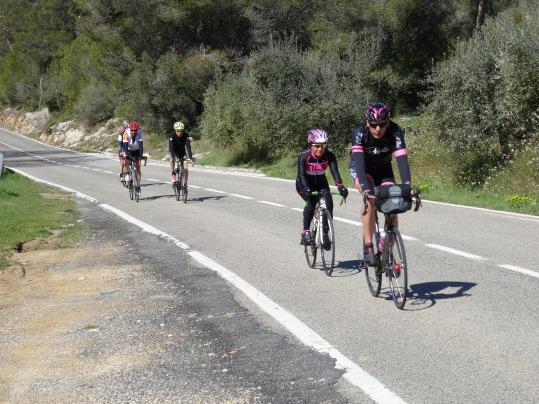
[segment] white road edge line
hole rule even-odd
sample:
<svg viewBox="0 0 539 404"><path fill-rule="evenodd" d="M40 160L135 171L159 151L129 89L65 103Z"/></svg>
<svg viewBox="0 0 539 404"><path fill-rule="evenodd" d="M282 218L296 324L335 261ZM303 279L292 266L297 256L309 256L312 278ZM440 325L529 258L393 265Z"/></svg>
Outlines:
<svg viewBox="0 0 539 404"><path fill-rule="evenodd" d="M424 244L428 247L444 251L453 254L476 260L486 260L486 258L476 255L462 251L447 247L435 244Z"/></svg>
<svg viewBox="0 0 539 404"><path fill-rule="evenodd" d="M535 272L531 270L512 265L506 264L502 264L504 265L498 265L498 267L509 270L528 275L537 278L539 278L539 273Z"/></svg>
<svg viewBox="0 0 539 404"><path fill-rule="evenodd" d="M35 181L64 190L96 204L103 209L109 211L148 232L173 243L184 250L196 261L219 274L223 278L241 291L263 310L306 345L321 353L325 353L336 360L335 368L344 370L343 378L353 385L359 388L377 403L405 404L404 400L388 389L378 380L344 355L303 322L280 306L250 284L226 268L197 251L190 249L188 245L146 223L141 221L122 211L108 204L100 203L95 199L85 194L61 185L37 178L17 169L10 169Z"/></svg>

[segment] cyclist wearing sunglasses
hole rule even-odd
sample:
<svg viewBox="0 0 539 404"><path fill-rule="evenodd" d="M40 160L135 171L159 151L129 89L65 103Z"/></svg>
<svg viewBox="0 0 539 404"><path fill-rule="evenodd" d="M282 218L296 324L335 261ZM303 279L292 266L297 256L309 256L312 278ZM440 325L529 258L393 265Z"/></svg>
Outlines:
<svg viewBox="0 0 539 404"><path fill-rule="evenodd" d="M298 193L306 202L303 214L303 229L300 244L304 245L308 245L312 243L309 228L314 215L315 206L318 201L318 196L313 196L309 194L313 191L320 191L325 190L329 191L329 185L324 172L329 168L335 183L342 197L346 198L348 194L348 190L342 184L335 155L327 149L328 134L325 130L318 128L308 130L307 134L308 142L310 147L299 155L298 160L298 173L296 181L296 189ZM333 213L333 200L331 194L328 192L320 196L325 198L327 208L332 215ZM323 238L323 247L328 249L330 242L327 235L324 231Z"/></svg>
<svg viewBox="0 0 539 404"><path fill-rule="evenodd" d="M174 134L169 135L169 150L171 158L170 162L172 173L172 182L176 182L175 167L175 157L178 156L183 161L185 176L185 183L187 183L188 175L188 166L187 159L193 160L190 143L194 140L184 130L185 126L183 122L179 121L174 123L173 127L175 132Z"/></svg>
<svg viewBox="0 0 539 404"><path fill-rule="evenodd" d="M384 103L378 102L372 102L366 108L364 114L365 122L352 130L352 143L350 163L349 167L351 176L360 194L369 194L369 207L367 215L361 215L364 243L363 250L365 263L370 266L377 266L377 261L372 242L374 229L375 211L372 194L374 186L395 184L395 178L391 163L392 155L395 156L402 184L411 184L411 177L403 131L397 124L390 120L390 111ZM361 205L363 205L363 198L361 198Z"/></svg>

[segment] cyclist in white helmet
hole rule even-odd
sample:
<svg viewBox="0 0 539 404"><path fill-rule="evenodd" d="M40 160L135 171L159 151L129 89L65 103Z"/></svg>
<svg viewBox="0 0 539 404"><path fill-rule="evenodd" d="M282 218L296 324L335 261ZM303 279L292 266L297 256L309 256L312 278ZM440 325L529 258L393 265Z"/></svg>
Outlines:
<svg viewBox="0 0 539 404"><path fill-rule="evenodd" d="M190 142L194 140L184 131L185 127L184 123L180 121L176 121L173 126L175 132L169 136L169 150L171 158L170 161L172 173L172 182L176 182L175 169L175 157L177 156L184 161L185 177L186 184L188 177L188 164L187 159L193 159L191 149Z"/></svg>
<svg viewBox="0 0 539 404"><path fill-rule="evenodd" d="M311 195L311 191L316 191L329 190L329 185L325 175L325 170L329 167L331 173L339 192L344 199L348 194L347 188L343 186L339 172L336 157L331 151L327 150L328 134L324 129L316 128L308 131L307 134L308 142L310 147L299 155L298 160L298 173L296 181L296 189L299 195L307 202L303 212L303 229L300 244L304 245L308 245L312 243L309 228L314 215L315 207L319 197ZM329 192L323 195L326 201L326 205L330 213L333 214L333 199ZM327 249L330 244L327 233L323 233L323 247Z"/></svg>

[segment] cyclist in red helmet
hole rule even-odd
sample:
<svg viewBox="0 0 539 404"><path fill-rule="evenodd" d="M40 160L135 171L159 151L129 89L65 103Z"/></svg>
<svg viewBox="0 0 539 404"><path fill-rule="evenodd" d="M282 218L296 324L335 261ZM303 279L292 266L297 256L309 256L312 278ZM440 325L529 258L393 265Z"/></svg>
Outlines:
<svg viewBox="0 0 539 404"><path fill-rule="evenodd" d="M392 156L395 156L402 184L411 184L411 177L403 131L397 124L390 120L390 112L387 106L381 102L371 102L364 111L364 121L357 127L352 130L352 143L350 163L350 173L356 187L361 194L372 194L374 186L395 184L395 178L391 164ZM374 250L372 242L375 223L375 210L372 197L369 196L369 207L367 215L361 215L364 243L363 250L365 263L370 266L376 266L378 262ZM363 198L361 198L361 211L363 211Z"/></svg>
<svg viewBox="0 0 539 404"><path fill-rule="evenodd" d="M143 156L143 134L140 128L138 123L135 121L130 122L126 131L127 135L122 143L122 152L124 157L128 156L134 160L136 165L137 175L138 179L137 183L140 184L141 176L141 160ZM140 192L140 186L136 190Z"/></svg>

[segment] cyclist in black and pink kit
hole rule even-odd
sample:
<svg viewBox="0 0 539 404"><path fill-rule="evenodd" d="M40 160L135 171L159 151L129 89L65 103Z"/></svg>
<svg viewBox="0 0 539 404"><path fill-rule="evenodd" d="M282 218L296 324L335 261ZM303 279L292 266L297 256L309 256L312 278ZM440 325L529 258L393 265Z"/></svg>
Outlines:
<svg viewBox="0 0 539 404"><path fill-rule="evenodd" d="M312 243L309 228L314 215L314 211L319 196L310 195L311 191L320 191L325 190L329 191L329 185L325 175L326 168L329 168L339 192L344 199L348 196L348 190L342 184L335 155L327 149L328 134L324 129L316 128L308 131L307 135L310 148L302 152L298 158L298 173L296 181L296 189L299 195L307 202L303 212L303 229L300 243L303 245L308 245ZM325 198L327 208L332 215L333 213L333 201L330 192L321 196ZM330 243L327 234L327 229L324 229L323 236L323 247L327 249Z"/></svg>
<svg viewBox="0 0 539 404"><path fill-rule="evenodd" d="M395 184L395 180L391 162L393 154L395 156L402 184L411 184L411 177L403 131L397 124L390 120L390 112L386 105L380 102L373 102L368 105L365 111L365 122L352 130L352 143L350 165L350 173L356 187L362 196L366 193L370 194L368 200L369 206L368 213L361 216L363 228L364 247L363 245L364 260L367 265L377 266L377 258L374 252L372 241L375 223L375 211L372 194L374 186ZM361 211L363 211L363 198L361 198Z"/></svg>

